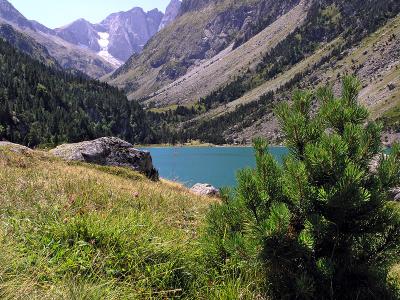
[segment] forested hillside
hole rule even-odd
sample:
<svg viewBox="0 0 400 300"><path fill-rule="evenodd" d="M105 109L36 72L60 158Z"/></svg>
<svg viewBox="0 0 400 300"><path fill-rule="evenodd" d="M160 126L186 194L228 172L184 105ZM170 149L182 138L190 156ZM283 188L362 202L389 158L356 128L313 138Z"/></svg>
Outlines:
<svg viewBox="0 0 400 300"><path fill-rule="evenodd" d="M51 56L46 48L42 45L38 43L32 38L27 35L17 31L11 25L7 24L0 24L0 38L6 41L19 50L24 53L41 62L46 65L58 68L61 68L56 60Z"/></svg>
<svg viewBox="0 0 400 300"><path fill-rule="evenodd" d="M337 92L341 76L351 73L362 80L362 90L358 100L366 105L372 113L370 118L377 119L383 116L387 130L395 131L393 116L398 116L397 112L400 102L400 78L399 74L400 50L400 2L392 0L384 1L352 1L334 0L312 1L302 1L302 10L308 5L304 22L297 24L297 28L276 44L270 39L262 39L269 31L274 32L284 15L271 25L265 24L254 27L253 33L257 33L263 25L267 27L240 47L224 54L225 50L211 60L207 60L187 74L145 100L146 105L161 116L153 118L163 123L162 127L179 128L174 138L179 140L200 139L206 142L221 143L249 143L253 137L260 135L265 136L273 143L281 140L275 116L271 112L277 103L287 99L292 91L299 88L311 88L327 83L334 86ZM254 54L253 48L265 44L271 48L262 55L260 61L241 65L250 56ZM234 67L229 61L236 61L236 65L242 66L240 76L229 73ZM232 60L237 54L241 54L240 59ZM213 85L213 91L208 92Z"/></svg>
<svg viewBox="0 0 400 300"><path fill-rule="evenodd" d="M65 142L76 142L110 135L120 137L131 142L153 142L153 134L147 121L146 115L138 103L128 101L125 95L117 89L97 81L88 79L85 75L70 73L51 68L18 51L9 44L0 39L0 138L30 146L49 144L53 145Z"/></svg>

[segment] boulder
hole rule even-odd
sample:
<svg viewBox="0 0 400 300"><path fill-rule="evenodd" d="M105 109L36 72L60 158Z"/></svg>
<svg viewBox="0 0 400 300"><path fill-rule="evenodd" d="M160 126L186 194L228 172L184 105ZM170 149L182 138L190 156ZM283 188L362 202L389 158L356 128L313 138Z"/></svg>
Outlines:
<svg viewBox="0 0 400 300"><path fill-rule="evenodd" d="M14 152L19 153L28 153L32 151L34 151L33 150L27 147L22 145L9 142L4 141L0 141L0 148L3 147L7 148Z"/></svg>
<svg viewBox="0 0 400 300"><path fill-rule="evenodd" d="M202 196L218 197L220 194L220 193L219 189L218 189L213 186L209 184L204 184L198 183L189 190L193 193L197 195Z"/></svg>
<svg viewBox="0 0 400 300"><path fill-rule="evenodd" d="M50 151L50 153L56 156L69 161L78 161L102 165L111 166L128 167L145 175L152 180L158 180L159 178L158 171L154 168L151 155L148 151L142 151L134 148L133 145L125 141L115 137L105 137L90 141L85 141L80 143L70 144L63 144Z"/></svg>

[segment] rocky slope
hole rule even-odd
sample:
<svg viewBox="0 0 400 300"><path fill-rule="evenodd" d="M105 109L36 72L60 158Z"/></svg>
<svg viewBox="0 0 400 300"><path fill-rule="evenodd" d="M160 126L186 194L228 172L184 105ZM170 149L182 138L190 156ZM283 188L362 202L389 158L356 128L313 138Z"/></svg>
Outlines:
<svg viewBox="0 0 400 300"><path fill-rule="evenodd" d="M167 26L175 20L179 13L180 12L181 2L180 0L171 0L170 4L167 7L164 15L159 26L159 30L161 30Z"/></svg>
<svg viewBox="0 0 400 300"><path fill-rule="evenodd" d="M266 26L273 23L281 16L286 14L299 4L299 0L278 1L266 0L250 0L242 1L226 0L224 1L183 1L179 16L175 22L159 33L148 43L140 56L134 56L122 67L113 74L109 81L114 84L125 88L131 99L147 98L151 95L187 73L207 60L209 64L214 63L213 59L217 54L229 52L230 47L239 47L247 36L259 31L252 26ZM301 17L295 20L301 22ZM234 58L238 60L239 56Z"/></svg>
<svg viewBox="0 0 400 300"><path fill-rule="evenodd" d="M195 121L190 121L189 128L195 123L210 126L214 123L226 123L220 129L225 140L248 143L256 136L262 135L267 137L272 141L279 141L278 125L273 115L272 110L276 102L290 99L291 92L297 88L304 88L315 89L319 86L325 84L334 85L336 91L340 91L340 77L344 74L353 74L361 80L363 86L359 98L370 110L372 119L382 118L386 120L400 105L400 15L383 23L383 26L376 26L377 30L372 32L359 41L346 46L345 35L339 35L329 43L322 44L319 48L294 64L287 67L262 83L237 96L232 97L228 102L221 105L215 105L207 112L198 116ZM384 137L384 142L390 144L400 136L393 131L398 130L396 126L392 128L386 126L389 134ZM399 114L392 116L387 122L396 123L394 119ZM243 115L239 120L233 121L238 115ZM215 97L221 97L216 93Z"/></svg>
<svg viewBox="0 0 400 300"><path fill-rule="evenodd" d="M22 28L27 28L34 29L34 27L32 23L28 20L17 10L6 0L0 0L0 19L3 19L13 23Z"/></svg>
<svg viewBox="0 0 400 300"><path fill-rule="evenodd" d="M71 43L82 47L86 47L96 52L100 52L100 46L98 42L100 38L94 25L84 19L79 19L70 24L60 28L54 30L55 34L65 40Z"/></svg>
<svg viewBox="0 0 400 300"><path fill-rule="evenodd" d="M164 87L149 95L145 102L150 106L163 107L173 104L185 104L195 102L201 98L207 96L210 92L223 86L234 78L247 72L249 66L256 66L266 54L304 22L309 8L309 1L300 1L299 3L258 34L248 40L249 41L235 48L234 42L218 54L209 59L203 60L194 66L183 76ZM248 27L252 22L248 18L243 26Z"/></svg>

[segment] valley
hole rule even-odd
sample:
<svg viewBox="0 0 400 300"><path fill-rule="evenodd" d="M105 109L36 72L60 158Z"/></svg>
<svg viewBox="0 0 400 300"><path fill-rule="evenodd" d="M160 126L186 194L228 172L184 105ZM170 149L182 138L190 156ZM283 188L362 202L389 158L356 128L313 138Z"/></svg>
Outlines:
<svg viewBox="0 0 400 300"><path fill-rule="evenodd" d="M277 300L281 299L334 300L400 299L400 2L395 0L134 0L131 4L91 0L79 1L24 2L0 0L0 299L42 300L65 299L166 299ZM26 18L34 12L36 20Z"/></svg>

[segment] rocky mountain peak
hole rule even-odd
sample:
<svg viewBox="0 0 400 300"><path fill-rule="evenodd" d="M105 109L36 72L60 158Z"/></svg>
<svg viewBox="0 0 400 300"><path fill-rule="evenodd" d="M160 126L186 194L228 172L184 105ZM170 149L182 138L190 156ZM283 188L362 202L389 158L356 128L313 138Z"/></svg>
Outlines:
<svg viewBox="0 0 400 300"><path fill-rule="evenodd" d="M98 42L99 38L97 31L91 23L84 19L78 19L72 23L61 28L55 30L57 35L63 39L73 44L87 48L97 52L101 50Z"/></svg>
<svg viewBox="0 0 400 300"><path fill-rule="evenodd" d="M167 7L163 18L161 21L159 28L159 30L161 30L165 27L167 26L175 20L179 13L182 3L180 0L171 0L171 1Z"/></svg>
<svg viewBox="0 0 400 300"><path fill-rule="evenodd" d="M106 30L109 35L109 41L108 52L114 57L121 61L126 61L132 54L141 52L144 46L147 42L158 30L163 14L159 10L155 9L145 13L142 8L136 7L126 12L115 13L109 16L103 21L100 24L105 27Z"/></svg>

